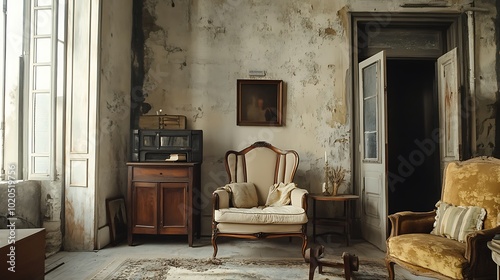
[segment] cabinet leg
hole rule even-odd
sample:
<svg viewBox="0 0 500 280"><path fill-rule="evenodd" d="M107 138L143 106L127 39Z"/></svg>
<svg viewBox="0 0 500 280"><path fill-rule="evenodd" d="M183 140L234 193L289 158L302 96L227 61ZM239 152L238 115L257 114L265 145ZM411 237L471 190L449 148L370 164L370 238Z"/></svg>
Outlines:
<svg viewBox="0 0 500 280"><path fill-rule="evenodd" d="M128 241L128 245L131 246L133 245L133 234L129 233L131 234L128 234L128 238L127 236Z"/></svg>
<svg viewBox="0 0 500 280"><path fill-rule="evenodd" d="M194 234L190 233L188 235L188 241L189 247L193 247L193 235Z"/></svg>

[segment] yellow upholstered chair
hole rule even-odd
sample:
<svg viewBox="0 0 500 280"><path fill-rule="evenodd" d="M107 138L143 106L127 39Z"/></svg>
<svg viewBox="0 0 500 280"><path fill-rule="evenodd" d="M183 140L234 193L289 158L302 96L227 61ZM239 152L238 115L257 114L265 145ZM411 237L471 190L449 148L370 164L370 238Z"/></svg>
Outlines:
<svg viewBox="0 0 500 280"><path fill-rule="evenodd" d="M389 274L389 279L394 279L394 263L418 275L434 277L440 279L494 279L496 271L496 266L491 257L487 244L500 230L498 219L500 212L500 160L493 158L480 157L461 162L453 162L448 164L444 173L441 201L437 210L425 213L401 212L389 216L392 226L391 234L387 241L386 263ZM484 217L482 228L469 232L464 230L465 226L461 228L456 225L465 225L464 221L468 220L473 222L473 226ZM454 211L463 211L461 213L475 213L470 215L472 219L465 218L459 222L450 222L459 220L458 215L453 216ZM438 225L446 225L446 227L438 227L434 230L444 235L431 234L436 218L436 211L440 217ZM455 234L463 231L461 242L452 238ZM443 233L437 229L446 229Z"/></svg>
<svg viewBox="0 0 500 280"><path fill-rule="evenodd" d="M306 226L308 221L306 212L307 208L307 191L296 187L293 181L298 165L299 160L297 152L290 150L281 150L265 142L257 142L240 151L228 151L225 156L225 164L227 173L229 177L229 184L222 189L214 190L213 197L212 242L214 250L213 255L215 259L218 250L217 243L217 238L222 236L229 237L255 239L285 237L302 237L302 255L304 255L307 244Z"/></svg>

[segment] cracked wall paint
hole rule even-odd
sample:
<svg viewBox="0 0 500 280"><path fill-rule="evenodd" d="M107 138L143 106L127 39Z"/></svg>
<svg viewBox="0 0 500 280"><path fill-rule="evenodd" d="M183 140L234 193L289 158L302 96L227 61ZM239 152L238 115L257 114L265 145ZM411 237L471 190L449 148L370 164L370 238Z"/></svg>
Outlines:
<svg viewBox="0 0 500 280"><path fill-rule="evenodd" d="M486 0L482 1L477 1L476 6L488 8L488 12L479 13L475 13L476 25L475 33L476 51L476 61L478 61L479 66L476 71L476 90L477 94L476 103L477 148L476 155L492 155L495 149L496 117L496 109L498 100L497 93L499 91L497 79L498 75L496 67L497 63L495 58L497 53L500 48L497 44L495 32L495 21L498 16L495 5L495 1Z"/></svg>
<svg viewBox="0 0 500 280"><path fill-rule="evenodd" d="M323 155L326 150L331 164L347 169L347 182L340 191L353 191L351 176L352 158L352 104L350 30L350 12L394 12L405 11L400 6L404 1L395 0L382 3L368 0L342 1L319 1L279 0L270 2L234 0L197 0L176 2L175 7L171 7L167 1L144 0L144 12L148 19L142 29L149 34L145 37L145 83L146 101L152 105L152 113L161 108L165 113L187 115L189 129L204 129L204 162L202 166L202 185L204 201L210 200L211 191L227 181L221 156L229 149L241 149L258 140L268 141L281 148L297 150L300 156L300 163L296 178L297 183L311 192L320 192L324 162ZM249 70L264 70L268 74L262 79L283 79L285 83L285 127L236 127L236 80L247 78ZM479 71L490 72L489 61L494 61L495 44L479 48L484 56L478 59ZM491 113L483 112L494 99L478 90L478 99L485 98L485 103L479 102L478 121L490 120ZM209 202L203 208L203 232L207 234L211 211ZM460 10L465 1L448 1L451 7L437 12ZM485 87L497 79L493 73L483 82ZM482 137L488 142L492 140L491 131ZM494 36L488 31L485 37L490 41Z"/></svg>
<svg viewBox="0 0 500 280"><path fill-rule="evenodd" d="M131 74L131 58L129 49L122 45L131 42L131 32L122 32L124 27L132 30L131 16L132 6L132 1L115 0L111 1L103 1L102 16L101 47L101 66L99 106L97 156L96 184L97 226L100 229L108 224L105 199L119 197L126 197L127 175L126 163L128 158L131 101L129 97L131 89L129 81ZM102 244L103 240L97 240L98 249L108 244ZM115 9L119 4L123 8Z"/></svg>

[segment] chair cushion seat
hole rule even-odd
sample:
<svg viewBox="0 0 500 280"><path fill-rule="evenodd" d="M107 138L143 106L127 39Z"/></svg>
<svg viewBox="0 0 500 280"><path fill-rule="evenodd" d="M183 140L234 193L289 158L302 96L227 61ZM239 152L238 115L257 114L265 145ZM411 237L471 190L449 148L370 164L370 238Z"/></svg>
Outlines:
<svg viewBox="0 0 500 280"><path fill-rule="evenodd" d="M465 256L466 245L458 241L430 234L405 234L389 238L387 242L388 254L393 257L416 266L431 270L454 279L463 279L462 272L463 268L467 263Z"/></svg>
<svg viewBox="0 0 500 280"><path fill-rule="evenodd" d="M290 205L284 205L286 206L268 207L261 206L250 208L228 208L216 210L214 216L215 221L219 223L229 223L252 224L303 224L308 222L307 216L303 208Z"/></svg>

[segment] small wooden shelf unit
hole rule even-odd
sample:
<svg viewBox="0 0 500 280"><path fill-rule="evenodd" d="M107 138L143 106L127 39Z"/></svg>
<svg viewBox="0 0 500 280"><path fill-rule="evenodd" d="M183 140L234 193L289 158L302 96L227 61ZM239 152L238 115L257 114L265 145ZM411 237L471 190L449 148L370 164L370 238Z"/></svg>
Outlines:
<svg viewBox="0 0 500 280"><path fill-rule="evenodd" d="M127 208L129 220L128 225L128 244L133 245L133 235L138 234L175 235L188 235L188 245L192 248L194 232L200 237L200 167L200 163L176 163L128 162L128 177Z"/></svg>

